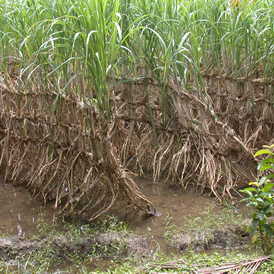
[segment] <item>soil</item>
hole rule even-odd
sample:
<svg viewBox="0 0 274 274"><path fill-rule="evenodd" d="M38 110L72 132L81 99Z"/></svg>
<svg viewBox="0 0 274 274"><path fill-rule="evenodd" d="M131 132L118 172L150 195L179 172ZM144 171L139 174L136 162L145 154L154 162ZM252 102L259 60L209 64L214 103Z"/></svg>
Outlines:
<svg viewBox="0 0 274 274"><path fill-rule="evenodd" d="M180 232L172 236L169 242L169 246L181 250L179 251L184 251L190 249L207 250L215 248L227 249L231 248L236 249L245 248L250 246L251 239L250 234L245 231L245 227L241 226L229 226L229 225L217 230L211 229L205 231L193 232Z"/></svg>
<svg viewBox="0 0 274 274"><path fill-rule="evenodd" d="M8 238L0 238L0 254L2 259L8 262L14 260L19 257L27 258L34 254L47 249L50 251L51 256L55 256L55 259L60 259L63 261L70 261L70 258L76 254L82 258L87 258L87 256L92 254L95 257L113 257L117 256L127 257L128 255L133 253L138 254L145 254L149 249L149 244L148 240L142 237L118 232L108 232L104 233L101 233L97 235L78 237L69 237L57 235L45 237L45 238L29 240L18 237Z"/></svg>
<svg viewBox="0 0 274 274"><path fill-rule="evenodd" d="M0 254L2 259L8 263L19 257L24 258L28 258L33 254L37 253L50 247L50 252L52 256L63 261L69 261L72 256L76 254L83 259L90 255L97 257L121 257L125 258L133 254L142 256L143 257L148 256L153 248L153 243L146 236L137 236L132 233L116 232L106 232L95 235L82 237L50 236L44 238L29 240L18 237L8 238L0 238ZM183 232L173 235L169 247L181 251L193 248L201 250L206 250L216 248L243 248L250 244L250 236L241 228L233 226L227 226L220 230L200 232L189 232L185 233Z"/></svg>

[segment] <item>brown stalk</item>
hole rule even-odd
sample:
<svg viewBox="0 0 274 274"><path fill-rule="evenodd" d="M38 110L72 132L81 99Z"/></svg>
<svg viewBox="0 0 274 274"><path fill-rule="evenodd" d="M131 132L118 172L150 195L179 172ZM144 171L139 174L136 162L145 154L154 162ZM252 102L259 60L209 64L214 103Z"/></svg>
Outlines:
<svg viewBox="0 0 274 274"><path fill-rule="evenodd" d="M60 201L63 205L61 211L71 214L88 212L88 219L93 219L105 212L112 206L117 198L122 195L138 207L150 214L153 214L153 206L140 191L135 183L124 170L115 151L116 149L110 142L105 121L100 121L100 116L95 108L87 111L86 107L78 109L78 103L75 99L62 97L59 103L60 105L53 113L52 110L57 94L49 93L30 92L26 98L24 93L20 94L15 91L18 87L1 89L3 99L0 107L2 120L1 125L1 144L1 158L6 166L6 178L22 184L28 184L34 193L43 197L45 202L49 199L55 201L55 207L59 207ZM79 124L74 120L79 117ZM88 128L92 128L92 132L90 134ZM17 100L19 104L12 104ZM22 136L22 128L25 132Z"/></svg>
<svg viewBox="0 0 274 274"><path fill-rule="evenodd" d="M142 194L123 166L130 162L131 171L141 174L152 172L155 179L161 177L175 181L185 188L193 181L201 191L208 189L220 199L226 196L232 197L231 190L237 190L237 186L243 186L251 180L255 165L252 155L257 148L274 141L273 106L268 98L273 91L269 81L260 81L251 77L238 79L215 74L204 75L207 91L206 95L196 94L194 81L192 90L187 90L171 81L166 86L165 110L163 114L161 94L163 86L149 78L142 81L131 80L112 89L120 79L112 79L109 84L113 92L111 102L111 119L107 120L106 115L95 107L88 107L82 101L77 99L76 88L72 86L71 94L59 94L55 91L53 82L48 81L47 85L36 86L30 83L28 91L24 90L20 81L13 80L8 87L0 82L0 113L1 117L0 130L0 140L1 150L0 163L5 166L6 178L28 185L37 194L43 196L45 200L54 199L56 205L62 201L64 211L85 213L90 210L90 219L110 208L118 196L125 196L134 204L150 214L154 207ZM89 83L83 82L81 86L82 98L87 98L84 90ZM157 136L158 148L156 147L153 125ZM59 96L57 108L53 111L53 106ZM166 119L166 125L161 124L163 115ZM251 170L245 171L247 164Z"/></svg>

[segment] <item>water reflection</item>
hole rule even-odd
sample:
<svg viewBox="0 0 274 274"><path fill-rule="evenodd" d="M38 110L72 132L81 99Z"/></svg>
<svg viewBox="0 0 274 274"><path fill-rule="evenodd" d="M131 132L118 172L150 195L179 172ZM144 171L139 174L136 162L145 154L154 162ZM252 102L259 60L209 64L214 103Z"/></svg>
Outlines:
<svg viewBox="0 0 274 274"><path fill-rule="evenodd" d="M216 211L223 210L216 198L205 195L198 194L195 188L190 186L183 192L177 187L171 187L163 181L155 181L138 177L133 178L138 185L140 189L155 206L157 210L156 216L150 217L144 217L140 211L136 210L132 210L132 214L127 214L126 206L118 203L107 213L116 216L121 220L126 220L130 226L132 230L138 230L140 234L149 234L154 241L158 243L161 247L165 248L165 243L164 234L166 230L167 221L172 219L172 223L179 227L183 226L186 216L197 216L209 206L215 206ZM51 207L42 208L42 204L38 200L33 200L29 192L24 188L19 186L15 187L10 184L0 184L0 233L7 233L18 236L29 237L35 235L38 231L39 217L45 223L51 226L54 220L55 212ZM43 216L39 215L42 211Z"/></svg>
<svg viewBox="0 0 274 274"><path fill-rule="evenodd" d="M30 237L34 235L38 232L37 228L39 216L42 211L45 216L44 220L45 218L51 224L53 212L50 208L42 209L42 205L38 200L33 200L28 190L23 187L17 186L16 187L10 184L0 183L0 233L5 233L16 236L23 237Z"/></svg>
<svg viewBox="0 0 274 274"><path fill-rule="evenodd" d="M22 228L19 224L17 225L18 231L18 235L19 237L22 236L24 237L25 235L25 233L22 233Z"/></svg>

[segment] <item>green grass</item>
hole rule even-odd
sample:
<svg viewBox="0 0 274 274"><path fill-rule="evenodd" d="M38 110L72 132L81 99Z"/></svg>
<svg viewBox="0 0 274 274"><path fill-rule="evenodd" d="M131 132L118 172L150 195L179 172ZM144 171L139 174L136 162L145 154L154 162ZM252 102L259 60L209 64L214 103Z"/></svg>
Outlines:
<svg viewBox="0 0 274 274"><path fill-rule="evenodd" d="M184 271L184 273L192 273L200 268L207 267L221 266L227 263L239 263L243 261L251 261L255 258L261 255L255 251L252 255L244 254L236 251L217 251L211 254L207 253L202 253L196 254L192 252L179 256L174 255L168 256L160 253L156 258L148 258L136 260L136 258L124 262L114 261L110 261L110 267L103 269L99 266L96 270L89 270L88 263L85 265L82 263L77 266L68 265L67 269L60 270L60 268L54 273L78 273L82 274L93 273L110 273L114 274L142 273L154 273L157 271L163 273L166 271L169 273L178 273L178 271ZM25 270L21 267L14 268L12 267L0 266L1 273L42 273L39 271L46 271L43 268L31 271ZM268 274L273 270L274 264L272 260L261 263L263 264L256 270L256 274ZM177 264L178 268L165 270L161 267L169 262L178 260ZM180 262L179 260L183 260L185 263Z"/></svg>
<svg viewBox="0 0 274 274"><path fill-rule="evenodd" d="M45 220L42 213L39 219L39 233L30 239L32 241L43 242L43 248L34 249L28 254L21 250L14 247L10 250L8 263L2 258L0 261L0 273L45 273L60 268L75 274L76 269L80 271L87 269L95 268L91 263L107 258L120 258L124 255L127 241L137 235L131 232L127 224L119 221L115 217L109 216L105 216L104 220L91 223L92 224L83 224L79 223L73 224L63 221L56 221L54 226L49 226ZM80 249L76 253L76 246L73 253L70 246L75 246L87 238L93 239L100 239L101 236L110 239L103 242L96 241L92 242L91 251L89 254L82 254ZM1 236L5 238L14 238L6 234ZM62 243L69 243L64 245ZM62 247L60 251L60 246Z"/></svg>
<svg viewBox="0 0 274 274"><path fill-rule="evenodd" d="M165 273L165 272L172 273L192 273L199 269L207 267L215 267L223 265L230 263L241 264L242 261L251 261L255 258L261 255L255 251L253 254L246 254L236 251L217 251L210 253L195 253L192 251L185 254L177 255L172 255L158 254L156 257L152 258L139 259L139 261L133 260L125 262L115 264L108 270L101 271L99 270L90 273L111 273L115 274L122 273L156 273L154 272ZM261 266L256 272L260 274L267 273L266 271L272 270L273 264L272 260L271 261L263 262ZM176 265L177 268L169 268L165 269L163 265L168 265L169 262L173 262L172 266Z"/></svg>

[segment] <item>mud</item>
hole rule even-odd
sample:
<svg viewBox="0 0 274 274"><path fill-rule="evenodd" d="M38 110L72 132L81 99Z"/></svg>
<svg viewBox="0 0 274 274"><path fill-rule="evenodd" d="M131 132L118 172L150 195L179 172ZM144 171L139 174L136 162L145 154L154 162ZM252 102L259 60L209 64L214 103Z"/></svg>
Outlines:
<svg viewBox="0 0 274 274"><path fill-rule="evenodd" d="M143 257L150 256L153 243L147 238L129 233L117 232L107 232L91 236L77 237L69 237L57 235L51 236L45 238L29 240L18 237L8 238L0 238L0 255L3 261L10 265L18 259L31 261L34 254L37 254L42 251L48 250L48 254L53 257L55 261L70 262L72 258L76 253L79 259L86 260L88 257L91 260L98 258L126 258L133 255ZM174 235L169 243L170 248L175 248L179 251L183 251L191 249L202 251L216 248L229 249L247 248L250 244L250 235L246 233L242 227L227 226L219 230L211 230L198 233L182 232Z"/></svg>
<svg viewBox="0 0 274 274"><path fill-rule="evenodd" d="M175 248L181 251L183 251L191 249L205 251L203 250L218 249L241 249L250 247L251 239L250 234L245 231L246 227L240 226L237 227L228 225L218 230L214 229L197 232L181 232L173 235L169 241L169 245L171 248Z"/></svg>
<svg viewBox="0 0 274 274"><path fill-rule="evenodd" d="M141 255L143 256L149 252L149 241L143 237L117 232L107 232L96 235L80 237L69 237L57 235L40 239L27 240L18 237L8 238L0 238L0 254L2 259L8 262L20 258L27 258L31 260L31 256L39 252L48 250L51 256L55 258L55 260L66 261L70 261L75 254L82 259L86 259L88 256L99 257L113 257L117 256L122 257L126 257L132 254Z"/></svg>
<svg viewBox="0 0 274 274"><path fill-rule="evenodd" d="M21 186L15 186L10 183L0 183L0 233L14 236L30 238L39 233L39 225L42 222L46 222L49 227L53 225L57 215L57 212L53 210L51 206L45 207L39 199L35 199L30 193L27 189ZM0 172L0 181L4 182L3 176Z"/></svg>

